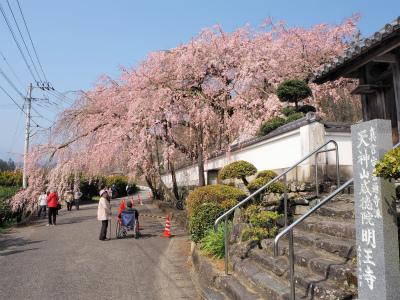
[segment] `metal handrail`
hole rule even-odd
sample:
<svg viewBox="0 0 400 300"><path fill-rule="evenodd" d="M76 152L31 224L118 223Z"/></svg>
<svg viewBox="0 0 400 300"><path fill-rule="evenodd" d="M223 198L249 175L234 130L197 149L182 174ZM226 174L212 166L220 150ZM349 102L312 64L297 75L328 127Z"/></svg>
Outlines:
<svg viewBox="0 0 400 300"><path fill-rule="evenodd" d="M320 146L312 151L312 152L305 156L296 163L290 167L285 171L271 180L263 186L258 189L236 205L217 218L214 224L214 230L217 230L219 223L225 218L225 226L224 230L225 240L225 274L228 274L228 237L227 228L228 218L235 210L243 205L260 193L264 191L267 187L279 180L280 178L284 177L285 185L286 186L286 175L300 164L312 156L320 152L324 152L326 151L321 151L323 148L332 143L334 145L336 152L337 178L338 182L340 181L339 172L339 162L338 145L335 140L329 140L329 141ZM285 227L287 224L287 201L286 188L285 190Z"/></svg>
<svg viewBox="0 0 400 300"><path fill-rule="evenodd" d="M307 212L289 226L288 226L275 237L273 244L274 256L279 256L279 249L278 244L280 239L289 233L288 241L289 239L289 254L288 252L289 260L289 266L290 288L290 300L295 300L295 291L294 268L294 256L293 231L295 227L306 219L317 210L324 205L341 192L353 183L354 179L353 177L346 182L322 200ZM392 146L392 149L396 148L400 146L400 142Z"/></svg>
<svg viewBox="0 0 400 300"><path fill-rule="evenodd" d="M295 299L295 291L294 268L294 260L293 237L293 231L294 227L295 227L306 219L317 210L328 202L334 197L341 192L346 188L353 183L353 178L346 182L322 200L306 213L278 234L275 238L273 244L274 256L279 256L279 250L278 246L279 240L287 234L289 234L289 254L288 252L289 260L289 266L290 288L290 299L293 300Z"/></svg>

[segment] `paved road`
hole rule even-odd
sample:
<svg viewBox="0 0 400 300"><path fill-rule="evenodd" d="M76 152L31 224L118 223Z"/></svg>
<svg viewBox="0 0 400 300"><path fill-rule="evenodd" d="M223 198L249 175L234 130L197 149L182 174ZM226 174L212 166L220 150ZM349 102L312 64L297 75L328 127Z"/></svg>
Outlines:
<svg viewBox="0 0 400 300"><path fill-rule="evenodd" d="M102 242L98 240L100 224L96 219L97 204L81 205L80 211L69 212L61 210L55 227L46 227L44 220L27 227L14 229L9 233L0 236L0 299L170 299L198 299L191 281L187 259L189 252L188 237L172 223L172 233L177 235L171 239L160 238L166 220L142 216L141 223L143 237L139 239L115 239L115 220L112 224L112 240ZM145 201L145 206L136 206L142 214L163 214ZM115 213L118 200L114 200L113 204Z"/></svg>

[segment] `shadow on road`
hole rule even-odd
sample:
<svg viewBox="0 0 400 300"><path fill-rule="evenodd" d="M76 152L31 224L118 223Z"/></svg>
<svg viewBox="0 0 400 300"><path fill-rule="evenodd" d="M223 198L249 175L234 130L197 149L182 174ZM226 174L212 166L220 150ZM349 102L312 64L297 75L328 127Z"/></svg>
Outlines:
<svg viewBox="0 0 400 300"><path fill-rule="evenodd" d="M20 237L9 238L5 237L7 238L0 238L0 251L6 251L8 248L13 247L18 247L35 244L43 242L43 240L33 241L25 239ZM25 249L27 250L9 250L12 251L22 252L30 249ZM38 249L39 248L35 248L31 250ZM7 255L9 255L9 252L7 252ZM5 254L0 254L0 255L4 255Z"/></svg>
<svg viewBox="0 0 400 300"><path fill-rule="evenodd" d="M82 217L71 216L69 217L65 215L61 215L61 216L57 218L57 226L71 224L79 223L89 221L97 218L95 217L97 216L80 216Z"/></svg>
<svg viewBox="0 0 400 300"><path fill-rule="evenodd" d="M20 253L26 252L28 251L37 250L41 248L30 248L28 249L16 250L12 250L1 253L0 252L0 256L6 256L15 254Z"/></svg>

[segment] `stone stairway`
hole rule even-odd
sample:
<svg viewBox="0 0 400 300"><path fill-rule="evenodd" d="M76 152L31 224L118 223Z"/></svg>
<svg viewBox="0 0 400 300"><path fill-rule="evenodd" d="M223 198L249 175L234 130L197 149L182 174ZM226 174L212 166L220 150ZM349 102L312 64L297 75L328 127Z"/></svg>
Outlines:
<svg viewBox="0 0 400 300"><path fill-rule="evenodd" d="M351 195L344 194L339 196L301 224L294 232L296 299L356 299L357 284L356 271L355 229L354 224L354 203ZM268 299L272 300L279 299L289 299L288 248L287 241L283 240L279 245L279 257L273 257L272 240L263 240L260 247L249 247L249 243L232 244L230 253L231 275L220 277L217 281L217 288L220 293L215 299Z"/></svg>

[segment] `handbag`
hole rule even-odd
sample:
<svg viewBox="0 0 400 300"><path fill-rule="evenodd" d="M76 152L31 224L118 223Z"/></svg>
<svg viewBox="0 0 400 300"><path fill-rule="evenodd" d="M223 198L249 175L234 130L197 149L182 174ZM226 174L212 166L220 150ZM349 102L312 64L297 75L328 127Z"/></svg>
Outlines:
<svg viewBox="0 0 400 300"><path fill-rule="evenodd" d="M57 204L57 210L59 210L63 207L62 206L61 204Z"/></svg>

